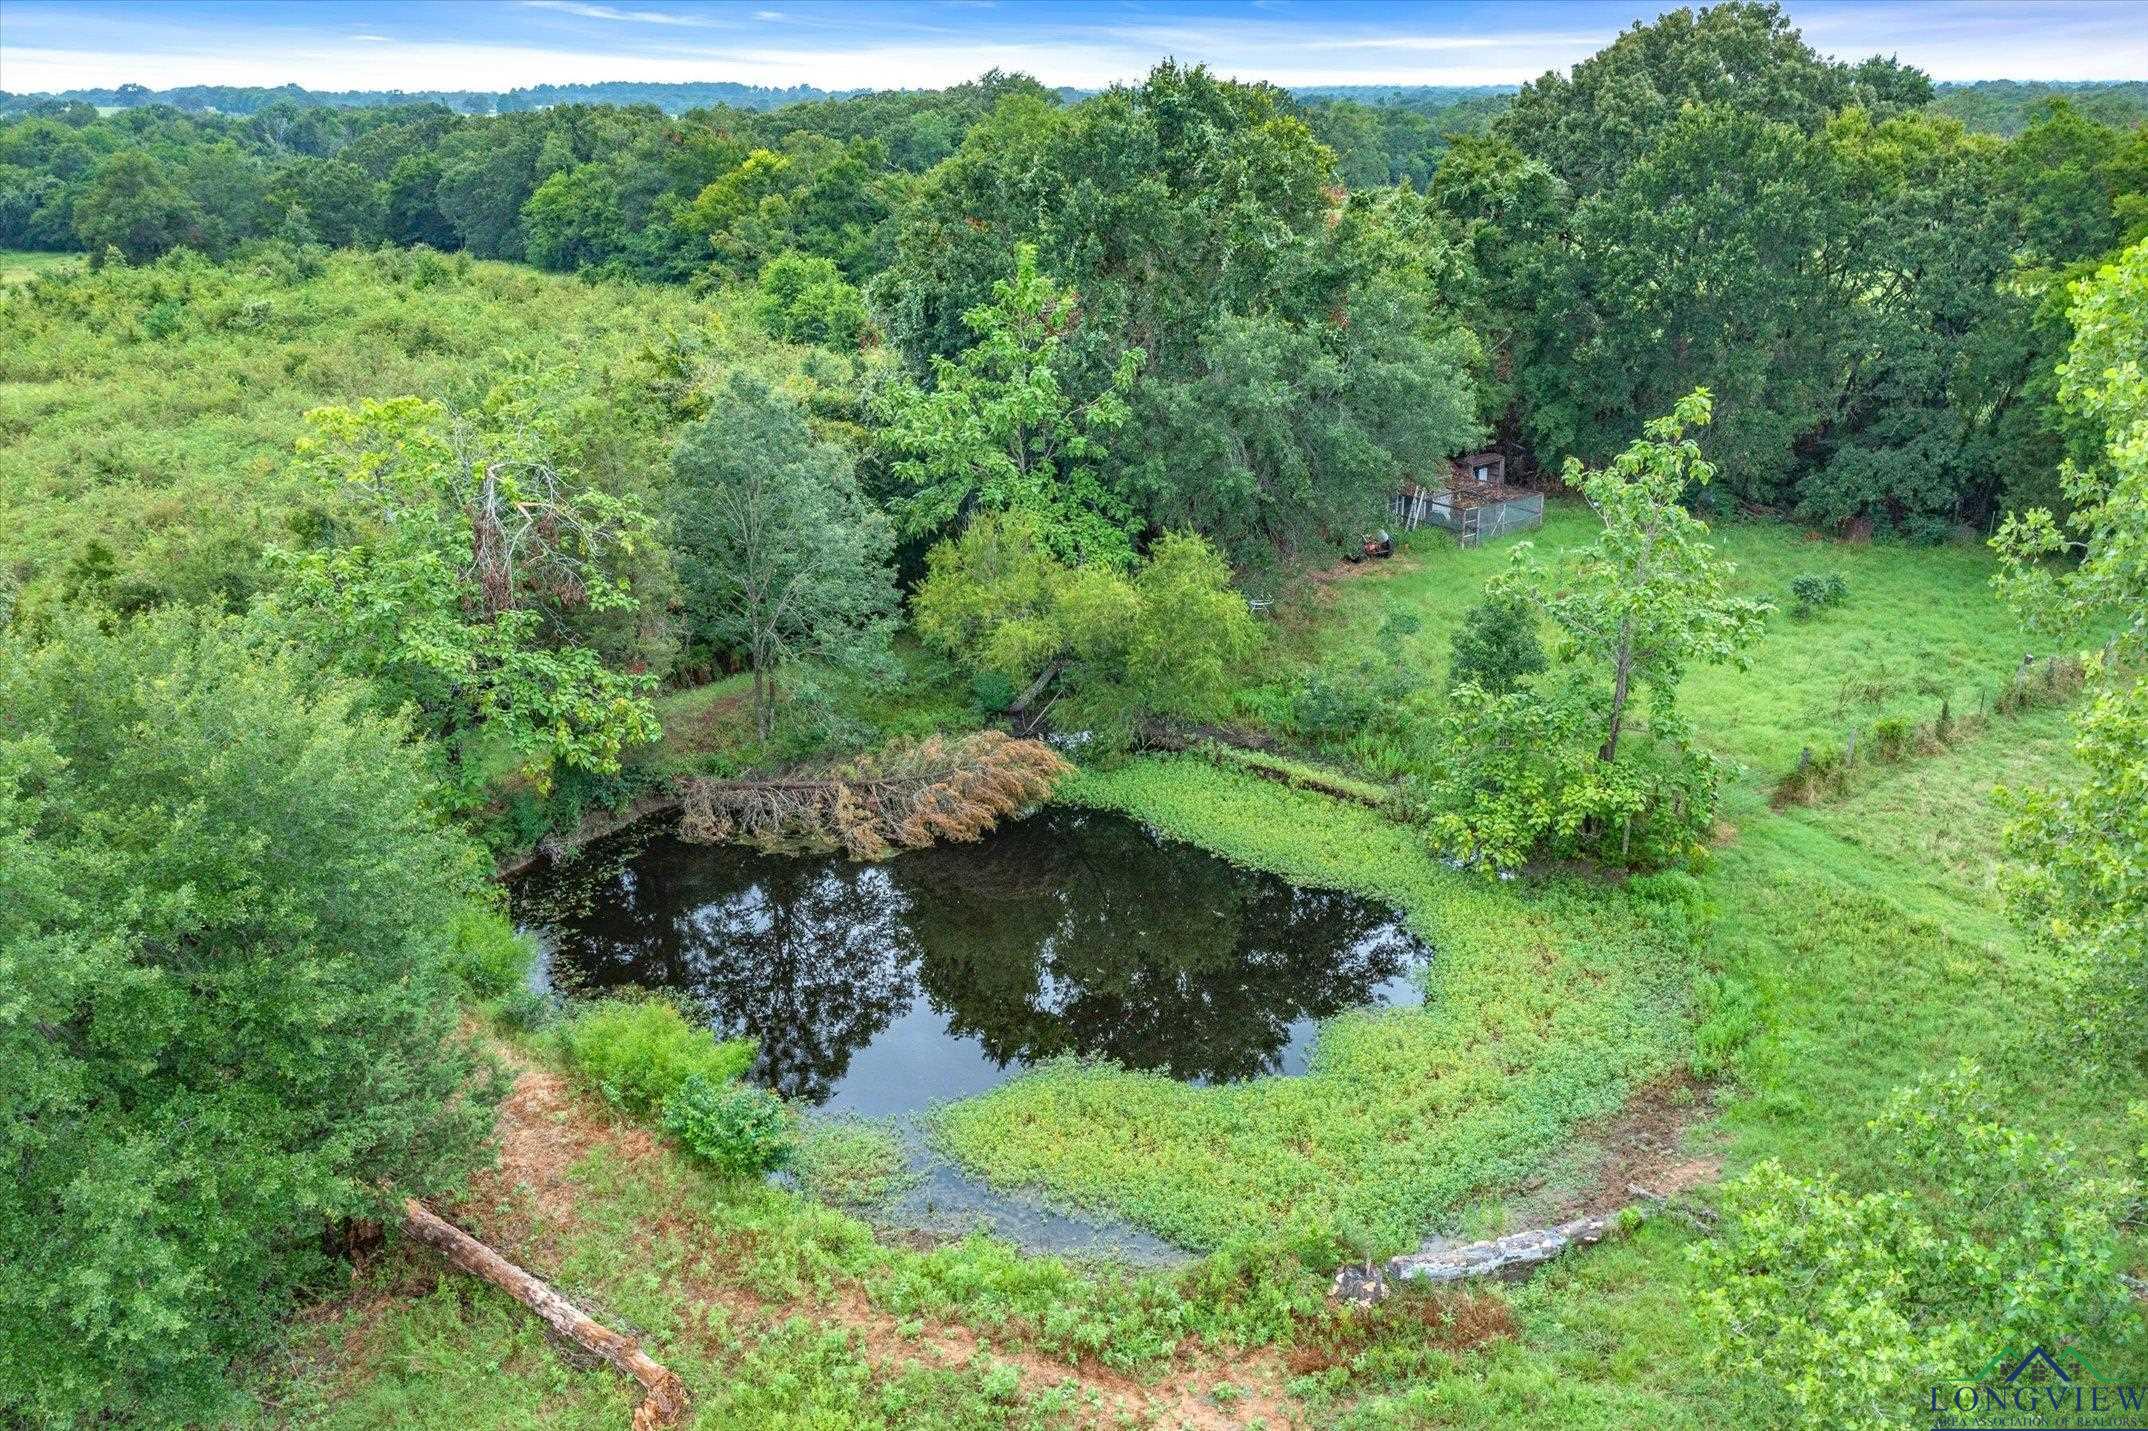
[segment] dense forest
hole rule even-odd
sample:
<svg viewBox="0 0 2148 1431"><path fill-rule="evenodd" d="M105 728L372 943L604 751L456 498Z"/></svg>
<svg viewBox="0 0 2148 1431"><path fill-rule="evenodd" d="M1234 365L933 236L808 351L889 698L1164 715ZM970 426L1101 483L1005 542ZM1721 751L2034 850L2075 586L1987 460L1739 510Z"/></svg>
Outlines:
<svg viewBox="0 0 2148 1431"><path fill-rule="evenodd" d="M1680 34L1667 21L1501 103L1452 93L1370 107L1165 71L1147 86L1072 103L1022 77L996 75L945 91L806 101L767 111L561 105L474 119L434 106L269 108L233 117L134 107L103 118L80 104L0 127L0 247L113 251L138 264L180 246L220 259L255 241L417 245L589 275L708 286L833 264L789 321L856 342L887 341L919 377L970 341L960 317L1009 272L1016 244L1037 243L1048 276L1101 307L1080 337L1079 400L1107 384L1101 350L1132 344L1147 366L1131 392L1159 416L1193 372L1218 372L1267 337L1217 326L1224 318L1314 330L1340 373L1403 324L1455 371L1470 369L1478 417L1511 451L1601 461L1676 397L1706 379L1721 410L1711 439L1736 473L1719 500L1929 538L2024 503L2057 500L2050 473L2077 438L2054 416L2048 375L2064 342L2064 287L2148 223L2148 139L2055 99L2003 141L1972 133L1922 76L1893 63L1828 64L1786 32L1767 39L1755 81L1719 91L1704 73L1667 73L1668 51L1751 43L1742 11L1718 10ZM1110 463L1114 488L1155 490L1161 463L1205 464L1191 454L1140 450L1179 424L1154 419ZM1231 443L1262 492L1280 494L1293 441L1239 431ZM1341 511L1322 500L1253 524L1280 551ZM1161 172L1101 157L1118 142L1178 158ZM1145 514L1153 519L1215 500L1212 478L1190 490ZM1196 239L1147 208L1166 193L1204 228ZM1368 453L1398 450L1373 413L1356 412ZM1436 365L1395 355L1386 372L1436 382ZM1184 140L1168 114L1184 103L1210 116ZM1350 461L1299 489L1351 487ZM1387 420L1427 408L1386 395ZM1274 250L1271 234L1296 234L1297 259Z"/></svg>
<svg viewBox="0 0 2148 1431"><path fill-rule="evenodd" d="M616 1384L377 1239L422 1197L586 1293L682 1369L706 1424L1100 1425L1106 1414L1408 1424L1896 1424L1922 1389L2036 1337L2137 1357L2147 744L2148 134L2140 86L1938 85L1901 58L1825 59L1775 5L1736 0L1639 24L1585 62L1520 87L1288 91L1162 60L1141 81L1083 95L998 71L937 92L584 85L436 96L134 89L6 103L0 159L0 1151L0 1411L29 1423L580 1424L615 1419ZM849 1214L856 1183L898 1184L905 1154L877 1124L811 1118L745 1078L756 1053L672 1002L539 989L498 880L639 814L683 807L686 836L870 856L978 835L1044 799L1116 815L1292 884L1373 899L1438 951L1414 1005L1327 1023L1307 1073L1216 1087L1062 1058L931 1115L931 1147L968 1178L1161 1238L1188 1260L1144 1273L1027 1256L994 1239L881 1238ZM1613 1203L1672 1171L1594 1261L1511 1292L1408 1292L1361 1311L1328 1300L1335 1269ZM1482 449L1549 508L1535 541L1467 548L1397 526L1390 500Z"/></svg>

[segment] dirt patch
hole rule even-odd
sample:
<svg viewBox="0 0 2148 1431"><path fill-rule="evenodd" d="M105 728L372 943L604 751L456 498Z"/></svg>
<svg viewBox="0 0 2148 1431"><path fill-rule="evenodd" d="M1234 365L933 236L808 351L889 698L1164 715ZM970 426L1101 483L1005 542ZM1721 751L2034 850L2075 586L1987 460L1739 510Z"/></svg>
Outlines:
<svg viewBox="0 0 2148 1431"><path fill-rule="evenodd" d="M1713 1182L1721 1173L1720 1157L1695 1155L1683 1149L1687 1132L1712 1117L1713 1103L1708 1086L1682 1074L1638 1089L1616 1115L1582 1131L1582 1136L1602 1142L1604 1154L1589 1188L1566 1209L1569 1215L1611 1212L1636 1200L1635 1186L1667 1198Z"/></svg>
<svg viewBox="0 0 2148 1431"><path fill-rule="evenodd" d="M1384 558L1369 558L1355 562L1339 560L1329 567L1307 573L1304 579L1317 586L1326 586L1363 576L1384 569L1407 569L1417 565L1416 560L1398 552L1395 556Z"/></svg>

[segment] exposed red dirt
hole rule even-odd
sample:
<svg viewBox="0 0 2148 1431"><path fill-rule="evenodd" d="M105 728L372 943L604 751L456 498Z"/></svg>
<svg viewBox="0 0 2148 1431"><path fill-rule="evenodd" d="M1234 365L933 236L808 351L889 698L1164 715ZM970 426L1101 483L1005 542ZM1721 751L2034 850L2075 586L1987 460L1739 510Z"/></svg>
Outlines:
<svg viewBox="0 0 2148 1431"><path fill-rule="evenodd" d="M1156 1377L1139 1379L1090 1362L1071 1362L1028 1345L1020 1327L998 1329L988 1337L965 1325L928 1318L900 1319L875 1308L856 1285L807 1303L768 1302L753 1294L738 1271L744 1249L737 1237L675 1201L662 1216L638 1225L636 1241L671 1268L678 1284L707 1315L685 1317L667 1342L650 1342L648 1351L662 1361L667 1344L697 1343L696 1352L714 1353L743 1326L775 1327L795 1315L851 1333L868 1365L893 1370L910 1363L956 1369L985 1354L1018 1370L1025 1397L1071 1382L1093 1395L1084 1424L1186 1427L1217 1431L1257 1423L1279 1430L1304 1423L1281 1386L1292 1372L1273 1353L1218 1353L1196 1346ZM451 1210L454 1219L474 1235L541 1275L563 1262L590 1188L573 1171L595 1152L666 1178L672 1153L647 1130L615 1116L560 1075L506 1054L517 1080L498 1111L498 1165L474 1178L470 1196ZM363 1339L396 1298L375 1292L373 1315L360 1317L348 1335L348 1364L365 1362ZM602 1318L602 1300L583 1288L561 1287ZM1211 1393L1223 1381L1236 1391L1225 1405Z"/></svg>

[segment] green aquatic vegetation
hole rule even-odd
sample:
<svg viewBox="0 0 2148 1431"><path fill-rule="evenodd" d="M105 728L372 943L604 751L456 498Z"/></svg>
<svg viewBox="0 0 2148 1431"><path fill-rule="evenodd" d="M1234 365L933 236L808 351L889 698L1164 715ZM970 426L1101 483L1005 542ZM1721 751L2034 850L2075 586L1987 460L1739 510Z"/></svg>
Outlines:
<svg viewBox="0 0 2148 1431"><path fill-rule="evenodd" d="M900 1135L886 1122L850 1116L832 1115L812 1118L804 1128L791 1168L806 1191L822 1201L841 1207L864 1208L884 1204L912 1183Z"/></svg>
<svg viewBox="0 0 2148 1431"><path fill-rule="evenodd" d="M1582 1120L1614 1111L1637 1085L1674 1067L1689 1044L1684 1025L1698 923L1689 902L1660 896L1669 885L1626 896L1581 883L1495 885L1451 870L1429 853L1419 835L1376 812L1192 760L1143 760L1067 782L1057 798L1127 813L1171 834L1304 885L1338 888L1392 903L1434 948L1423 1008L1349 1012L1325 1024L1308 1075L1205 1088L1102 1065L1051 1064L938 1114L934 1134L950 1155L984 1178L1119 1215L1196 1249L1255 1235L1326 1239L1329 1262L1353 1250L1393 1251L1416 1240L1472 1197L1516 1184Z"/></svg>

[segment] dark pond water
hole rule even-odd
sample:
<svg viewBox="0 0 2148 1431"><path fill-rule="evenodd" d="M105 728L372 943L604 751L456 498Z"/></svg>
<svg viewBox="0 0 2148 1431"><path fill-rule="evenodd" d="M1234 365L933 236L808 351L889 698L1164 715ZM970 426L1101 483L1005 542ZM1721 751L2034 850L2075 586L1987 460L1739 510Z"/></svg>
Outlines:
<svg viewBox="0 0 2148 1431"><path fill-rule="evenodd" d="M1411 970L1429 954L1391 912L1346 894L1302 889L1232 865L1118 816L1049 808L970 845L944 845L872 865L693 844L645 827L592 847L572 863L532 872L514 890L519 918L543 931L551 982L590 994L629 986L676 991L696 1002L714 1027L760 1041L759 1079L786 1095L832 1110L882 1117L981 1092L1039 1060L1065 1054L1101 1057L1190 1080L1223 1081L1304 1070L1318 1020L1356 1005L1417 1001Z"/></svg>

